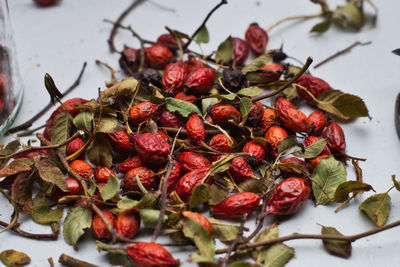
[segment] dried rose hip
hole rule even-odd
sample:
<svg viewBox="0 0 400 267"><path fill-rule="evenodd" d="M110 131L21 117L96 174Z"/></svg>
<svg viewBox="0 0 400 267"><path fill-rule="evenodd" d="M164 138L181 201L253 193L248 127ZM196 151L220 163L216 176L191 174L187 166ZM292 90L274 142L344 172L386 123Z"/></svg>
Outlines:
<svg viewBox="0 0 400 267"><path fill-rule="evenodd" d="M316 98L317 98L323 93L331 89L330 85L323 80L319 78L307 74L303 74L295 83L305 88ZM298 86L297 85L297 90L302 99L304 99L308 104L312 106L316 106L315 102L312 98L305 90Z"/></svg>
<svg viewBox="0 0 400 267"><path fill-rule="evenodd" d="M302 207L309 197L311 191L310 186L308 180L301 178L295 177L291 177L281 182L274 190L271 196L268 201L266 210L268 214L283 215L287 215L294 214Z"/></svg>
<svg viewBox="0 0 400 267"><path fill-rule="evenodd" d="M196 169L192 171L185 174L179 181L176 185L175 187L175 191L184 202L188 202L196 186L197 186L203 182L207 184L211 184L213 179L213 177L207 176L210 170L209 168L203 168L199 169Z"/></svg>
<svg viewBox="0 0 400 267"><path fill-rule="evenodd" d="M236 92L238 92L246 83L246 77L240 70L234 69L225 69L223 72L223 78L222 80L225 87L231 91Z"/></svg>
<svg viewBox="0 0 400 267"><path fill-rule="evenodd" d="M275 106L277 110L276 112L278 120L287 128L295 132L308 132L308 123L306 115L302 112L294 107L292 103L288 100L280 96L275 102Z"/></svg>
<svg viewBox="0 0 400 267"><path fill-rule="evenodd" d="M58 0L34 0L35 3L40 6L49 6L57 4L60 1Z"/></svg>
<svg viewBox="0 0 400 267"><path fill-rule="evenodd" d="M143 102L141 103L136 105L132 107L129 113L129 118L130 124L131 122L133 126L136 126L143 122L144 122L152 117L156 112L158 108L158 106L150 102Z"/></svg>
<svg viewBox="0 0 400 267"><path fill-rule="evenodd" d="M197 169L207 168L211 166L211 164L209 160L203 156L197 153L193 152L182 152L178 157L178 161L180 162L181 166L183 172L190 172Z"/></svg>
<svg viewBox="0 0 400 267"><path fill-rule="evenodd" d="M93 219L92 222L92 230L94 235L96 239L102 239L111 240L112 236L110 232L107 228L106 224L100 216L101 215L96 214ZM104 216L112 227L114 227L115 223L115 218L113 214L110 211L103 209L102 212Z"/></svg>
<svg viewBox="0 0 400 267"><path fill-rule="evenodd" d="M174 259L170 253L163 247L155 243L150 243L143 242L127 246L127 253L129 257L130 257L137 267L179 267L179 261Z"/></svg>
<svg viewBox="0 0 400 267"><path fill-rule="evenodd" d="M223 201L212 207L212 213L214 217L223 219L227 219L231 218L233 219L238 218L242 218L245 213L249 215L258 207L261 197L253 193L249 192L243 192L241 193L237 193L230 196L224 199Z"/></svg>
<svg viewBox="0 0 400 267"><path fill-rule="evenodd" d="M53 199L58 201L59 198L69 195L80 195L83 193L83 189L81 183L77 180L74 178L66 178L65 181L66 181L67 187L69 190L69 192L65 192L56 186L53 186L52 190L50 194L50 195Z"/></svg>
<svg viewBox="0 0 400 267"><path fill-rule="evenodd" d="M254 177L254 175L253 171L251 167L246 161L241 158L237 157L238 158L233 159L230 166L228 170L229 174L232 176L233 180L237 183L243 182L243 181Z"/></svg>
<svg viewBox="0 0 400 267"><path fill-rule="evenodd" d="M84 141L80 138L77 137L69 143L68 143L67 147L66 152L67 155L71 155L78 151L83 147L84 143Z"/></svg>
<svg viewBox="0 0 400 267"><path fill-rule="evenodd" d="M307 136L309 137L305 137L304 142L304 143L306 147L310 146L310 145L318 140L319 140L319 138L315 136ZM329 149L328 145L326 145L323 150L320 154L330 155L331 153L330 149Z"/></svg>
<svg viewBox="0 0 400 267"><path fill-rule="evenodd" d="M158 43L164 46L170 48L168 49L174 50L178 49L178 44L174 36L170 34L161 34L157 39L157 43ZM180 39L180 41L183 46L183 43Z"/></svg>
<svg viewBox="0 0 400 267"><path fill-rule="evenodd" d="M252 104L252 107L248 115L247 122L251 124L249 125L255 126L259 124L263 117L264 109L264 108L261 102L257 101Z"/></svg>
<svg viewBox="0 0 400 267"><path fill-rule="evenodd" d="M196 59L195 57L191 56L189 56L188 60L184 62L184 64L188 74L189 74L194 71L201 68L204 68L205 66L201 61Z"/></svg>
<svg viewBox="0 0 400 267"><path fill-rule="evenodd" d="M198 223L205 228L210 235L212 235L213 230L212 225L206 217L199 213L188 211L183 211L182 214L183 216L192 220Z"/></svg>
<svg viewBox="0 0 400 267"><path fill-rule="evenodd" d="M95 169L95 174L94 174L97 181L98 182L100 182L107 183L109 179L110 175L114 175L115 177L115 174L111 169L107 167L97 166Z"/></svg>
<svg viewBox="0 0 400 267"><path fill-rule="evenodd" d="M133 209L128 209L120 213L117 217L115 221L115 225L116 233L120 236L131 239L137 234L140 228L140 221L139 210L136 208L131 208Z"/></svg>
<svg viewBox="0 0 400 267"><path fill-rule="evenodd" d="M271 63L273 64L268 64L264 66L259 70L265 72L260 73L260 75L265 81L266 82L274 82L279 80L282 73L285 69L283 65L277 64Z"/></svg>
<svg viewBox="0 0 400 267"><path fill-rule="evenodd" d="M253 52L256 56L263 54L266 48L268 40L268 36L266 31L261 28L257 23L251 23L245 34L245 38L248 44Z"/></svg>
<svg viewBox="0 0 400 267"><path fill-rule="evenodd" d="M312 173L313 172L315 168L321 160L322 159L328 157L329 157L329 155L323 154L321 155L320 155L315 158L307 160L309 168L310 173Z"/></svg>
<svg viewBox="0 0 400 267"><path fill-rule="evenodd" d="M234 48L232 59L235 63L242 66L248 57L249 53L249 47L246 41L242 39L234 37L232 38L231 38Z"/></svg>
<svg viewBox="0 0 400 267"><path fill-rule="evenodd" d="M205 129L204 124L202 120L196 113L192 113L189 117L189 118L186 124L186 128L187 134L191 141L191 142L195 144L199 144L203 142L205 138Z"/></svg>
<svg viewBox="0 0 400 267"><path fill-rule="evenodd" d="M144 166L144 164L140 158L139 156L133 156L133 157L129 159L118 165L117 169L119 173L121 173L125 174L131 169L138 167Z"/></svg>
<svg viewBox="0 0 400 267"><path fill-rule="evenodd" d="M160 126L166 127L177 128L183 127L185 126L185 122L184 118L180 115L175 113L172 113L167 110L163 108L159 110L159 122Z"/></svg>
<svg viewBox="0 0 400 267"><path fill-rule="evenodd" d="M158 69L162 69L173 59L173 55L171 51L166 47L160 44L155 44L145 49L146 55L146 64L152 68Z"/></svg>
<svg viewBox="0 0 400 267"><path fill-rule="evenodd" d="M275 122L276 118L276 113L273 109L267 108L265 110L264 108L263 115L261 120L260 127L262 132L266 132Z"/></svg>
<svg viewBox="0 0 400 267"><path fill-rule="evenodd" d="M196 96L189 94L184 93L186 92L181 92L177 94L176 93L175 98L189 102L193 104L197 101L197 100Z"/></svg>
<svg viewBox="0 0 400 267"><path fill-rule="evenodd" d="M116 152L125 153L131 151L133 145L130 141L129 136L125 130L120 130L115 132L109 133L106 134L107 139L110 141L111 145Z"/></svg>
<svg viewBox="0 0 400 267"><path fill-rule="evenodd" d="M149 85L151 84L159 88L163 87L162 86L162 77L160 73L156 70L151 68L147 68L139 72L136 76L137 79L140 83L141 88L142 86L150 92L154 91L153 90L153 89L154 88Z"/></svg>
<svg viewBox="0 0 400 267"><path fill-rule="evenodd" d="M145 167L136 167L127 172L123 180L123 184L122 185L125 191L140 191L140 189L137 182L136 181L136 177L137 175L142 184L146 189L151 189L153 186L155 182L155 173L151 170Z"/></svg>
<svg viewBox="0 0 400 267"><path fill-rule="evenodd" d="M211 107L211 115L213 122L223 127L231 126L230 125L232 121L234 124L238 124L241 120L241 115L239 111L233 106L229 104L216 104Z"/></svg>
<svg viewBox="0 0 400 267"><path fill-rule="evenodd" d="M121 53L121 56L119 60L120 67L126 72L126 74L130 75L134 74L138 70L140 63L140 54L141 50L139 49L134 49L129 47L125 47Z"/></svg>
<svg viewBox="0 0 400 267"><path fill-rule="evenodd" d="M214 149L221 152L226 153L230 153L234 152L234 150L236 143L234 139L232 138L229 139L226 135L221 133L221 134L214 135L210 140L209 142L209 146Z"/></svg>
<svg viewBox="0 0 400 267"><path fill-rule="evenodd" d="M170 152L170 146L164 138L159 134L145 133L141 133L143 134L138 134L133 136L133 140L135 148L142 161L149 164L155 165L159 165L165 162L167 157Z"/></svg>
<svg viewBox="0 0 400 267"><path fill-rule="evenodd" d="M288 135L286 131L281 127L277 126L271 126L267 131L265 135L265 139L268 141L271 147L272 151L271 151L274 157L278 156L278 147L281 142L288 137Z"/></svg>
<svg viewBox="0 0 400 267"><path fill-rule="evenodd" d="M317 136L321 135L322 132L327 122L326 116L324 112L320 110L317 110L313 112L308 116L307 121L309 130L309 134L312 135Z"/></svg>
<svg viewBox="0 0 400 267"><path fill-rule="evenodd" d="M164 74L162 78L162 83L164 91L168 93L173 93L175 94L181 91L187 76L187 74L186 70L182 61L177 61L179 62L168 64L165 69Z"/></svg>
<svg viewBox="0 0 400 267"><path fill-rule="evenodd" d="M346 145L344 133L341 127L336 123L332 121L328 124L323 133L323 137L328 141L328 144L327 144L331 151L339 153L341 153L345 151Z"/></svg>
<svg viewBox="0 0 400 267"><path fill-rule="evenodd" d="M64 105L61 105L52 113L47 121L48 122L52 121L54 117L60 113L64 112L65 110L64 106L65 106L66 106L70 114L74 117L79 114L82 110L78 107L88 102L90 101L80 98L71 98L63 103Z"/></svg>
<svg viewBox="0 0 400 267"><path fill-rule="evenodd" d="M251 156L245 156L243 157L250 166L256 166L260 164L265 158L266 154L264 147L260 144L253 140L248 142L247 142L243 148L242 152L251 154Z"/></svg>
<svg viewBox="0 0 400 267"><path fill-rule="evenodd" d="M281 165L279 165L279 167L282 177L287 178L295 176L300 176L298 175L304 176L290 168L284 167ZM306 167L306 162L296 157L291 157L281 160L281 163L285 164L288 163L294 164L302 167Z"/></svg>
<svg viewBox="0 0 400 267"><path fill-rule="evenodd" d="M75 160L70 163L70 168L72 169L83 178L86 179L88 179L92 177L94 173L92 166L88 163L82 160Z"/></svg>
<svg viewBox="0 0 400 267"><path fill-rule="evenodd" d="M195 94L203 94L208 92L211 88L214 83L215 78L216 74L215 70L210 69L205 67L206 68L201 68L194 71L189 75L185 83L185 86L189 88L189 90Z"/></svg>

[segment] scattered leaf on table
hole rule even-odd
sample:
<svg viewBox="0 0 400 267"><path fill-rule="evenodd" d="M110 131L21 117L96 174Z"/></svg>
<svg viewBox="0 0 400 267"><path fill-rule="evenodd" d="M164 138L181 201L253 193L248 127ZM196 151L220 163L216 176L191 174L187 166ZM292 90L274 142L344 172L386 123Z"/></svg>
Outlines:
<svg viewBox="0 0 400 267"><path fill-rule="evenodd" d="M40 205L38 206L33 206L32 209L32 218L35 222L40 224L47 225L55 222L59 222L62 218L63 214L63 208L60 208L52 209L48 206Z"/></svg>
<svg viewBox="0 0 400 267"><path fill-rule="evenodd" d="M165 98L166 105L166 109L172 113L177 112L184 117L188 117L188 116L193 113L197 113L199 116L203 116L201 112L197 106L187 101L182 100L171 97L166 97L168 98Z"/></svg>
<svg viewBox="0 0 400 267"><path fill-rule="evenodd" d="M328 239L324 239L323 242L325 249L330 253L337 256L345 258L349 258L351 256L352 246L350 241L336 240ZM321 234L326 235L338 235L343 236L336 228L332 227L323 226L322 225Z"/></svg>
<svg viewBox="0 0 400 267"><path fill-rule="evenodd" d="M0 253L0 259L3 264L7 266L12 267L22 266L30 264L31 260L29 256L23 252L21 252L11 249L7 249L9 250L5 250Z"/></svg>
<svg viewBox="0 0 400 267"><path fill-rule="evenodd" d="M292 152L293 156L300 157L300 158L309 159L317 157L322 152L325 147L327 143L327 141L323 138L321 138L319 139L310 145L304 148L304 151L300 150L302 149Z"/></svg>
<svg viewBox="0 0 400 267"><path fill-rule="evenodd" d="M195 244L199 251L199 253L192 253L189 260L193 262L211 262L214 260L215 252L215 246L213 238L209 234L207 230L200 224L188 218L184 218L183 223L182 221L183 226L182 230L185 237L191 239Z"/></svg>
<svg viewBox="0 0 400 267"><path fill-rule="evenodd" d="M363 202L361 204L358 208L362 211L374 222L376 226L383 226L387 221L389 215L391 198L390 197L388 193L379 193L373 195L369 197Z"/></svg>
<svg viewBox="0 0 400 267"><path fill-rule="evenodd" d="M112 199L118 192L120 186L119 181L115 175L111 174L107 182L106 186L102 187L99 187L99 189L102 199L105 201Z"/></svg>
<svg viewBox="0 0 400 267"><path fill-rule="evenodd" d="M342 202L346 201L349 197L350 192L351 193L357 193L366 192L372 190L373 190L372 186L368 184L362 182L354 181L346 181L338 186L334 195L334 198L335 202Z"/></svg>
<svg viewBox="0 0 400 267"><path fill-rule="evenodd" d="M91 227L92 219L92 215L89 209L85 208L85 207L81 205L74 208L72 208L65 219L63 226L63 235L66 242L71 245L75 246L80 237L84 234L84 230Z"/></svg>

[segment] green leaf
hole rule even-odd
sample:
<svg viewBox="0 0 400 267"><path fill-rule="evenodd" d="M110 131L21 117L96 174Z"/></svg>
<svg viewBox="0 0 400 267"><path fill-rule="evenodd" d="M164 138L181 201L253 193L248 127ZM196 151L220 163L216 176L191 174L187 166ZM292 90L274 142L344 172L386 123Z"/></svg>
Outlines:
<svg viewBox="0 0 400 267"><path fill-rule="evenodd" d="M34 162L32 158L20 158L14 160L8 165L0 170L0 177L5 177L18 174L23 172L27 172L32 170L31 164L32 166Z"/></svg>
<svg viewBox="0 0 400 267"><path fill-rule="evenodd" d="M250 192L258 194L259 193L264 193L268 186L262 181L264 180L250 179L248 180L243 182L238 185L238 186L242 193L243 192Z"/></svg>
<svg viewBox="0 0 400 267"><path fill-rule="evenodd" d="M251 87L247 88L244 88L238 91L237 94L244 96L255 96L259 95L264 91L260 88L258 87Z"/></svg>
<svg viewBox="0 0 400 267"><path fill-rule="evenodd" d="M279 143L278 148L278 152L279 154L288 150L295 146L299 145L298 144L296 137L296 136L293 136L293 135L286 138L281 142Z"/></svg>
<svg viewBox="0 0 400 267"><path fill-rule="evenodd" d="M234 49L233 43L231 39L231 37L229 37L219 45L216 52L215 61L218 63L228 63L231 61Z"/></svg>
<svg viewBox="0 0 400 267"><path fill-rule="evenodd" d="M329 30L329 29L331 25L331 21L329 20L325 20L327 21L324 21L313 26L313 29L312 27L311 32L320 34L324 33Z"/></svg>
<svg viewBox="0 0 400 267"><path fill-rule="evenodd" d="M318 98L317 103L318 108L319 108L338 117L342 119L347 120L360 117L369 117L369 113L367 108L364 102L360 97L342 92L338 90L330 90L325 92Z"/></svg>
<svg viewBox="0 0 400 267"><path fill-rule="evenodd" d="M201 104L202 102L202 108L203 114L206 114L210 106L211 107L213 105L218 103L218 99L213 97L208 98L202 99Z"/></svg>
<svg viewBox="0 0 400 267"><path fill-rule="evenodd" d="M213 96L217 98L219 99L222 99L231 101L235 99L237 96L238 95L234 93L231 93L227 94L218 94Z"/></svg>
<svg viewBox="0 0 400 267"><path fill-rule="evenodd" d="M12 186L11 191L11 197L13 201L17 204L18 204L19 211L20 211L26 214L30 214L31 212L32 200L32 185L31 174L26 172L18 174Z"/></svg>
<svg viewBox="0 0 400 267"><path fill-rule="evenodd" d="M266 54L260 56L255 59L250 63L243 68L242 71L243 74L246 74L250 72L254 72L259 70L267 64L272 61L272 57L270 55Z"/></svg>
<svg viewBox="0 0 400 267"><path fill-rule="evenodd" d="M137 207L140 208L153 208L158 202L157 203L159 196L160 198L160 194L156 192L153 193L149 192L149 193L144 195L137 204Z"/></svg>
<svg viewBox="0 0 400 267"><path fill-rule="evenodd" d="M99 125L98 132L107 133L114 132L114 131L118 124L117 119L116 117L112 116L103 115L101 118Z"/></svg>
<svg viewBox="0 0 400 267"><path fill-rule="evenodd" d="M217 204L223 200L227 196L229 189L228 184L229 186L229 182L222 177L218 176L217 175L214 179L213 184L212 184L210 189L211 191L211 197L208 201L209 206L210 205L214 205Z"/></svg>
<svg viewBox="0 0 400 267"><path fill-rule="evenodd" d="M145 228L151 229L155 229L158 222L158 220L160 216L160 210L152 209L140 209L140 217L143 224ZM168 216L164 215L163 223L166 223Z"/></svg>
<svg viewBox="0 0 400 267"><path fill-rule="evenodd" d="M266 241L268 240L277 238L279 235L279 231L277 226L278 225L274 223L269 227L263 230L258 234L254 240L254 242L259 242ZM254 260L258 263L262 263L266 260L267 254L267 252L270 247L271 246L265 246L261 247L257 247L252 253L252 256Z"/></svg>
<svg viewBox="0 0 400 267"><path fill-rule="evenodd" d="M321 159L314 171L314 172L311 178L312 180L312 186L314 197L315 197L316 205L325 205L329 203L333 198L336 190L339 185L346 181L346 170L342 163L335 160L333 156L329 156L329 157Z"/></svg>
<svg viewBox="0 0 400 267"><path fill-rule="evenodd" d="M352 246L350 241L337 240L327 239L323 239L323 243L326 250L330 253L337 256L345 258L349 258L351 256ZM336 228L332 227L322 226L321 233L323 235L336 235L343 236Z"/></svg>
<svg viewBox="0 0 400 267"><path fill-rule="evenodd" d="M190 198L189 203L189 208L192 209L198 206L199 205L204 203L211 199L211 190L209 185L203 184L198 184L200 185L196 186Z"/></svg>
<svg viewBox="0 0 400 267"><path fill-rule="evenodd" d="M85 131L87 133L91 133L93 128L93 124L94 116L92 112L90 111L84 111L80 113L73 119L73 123L77 129Z"/></svg>
<svg viewBox="0 0 400 267"><path fill-rule="evenodd" d="M366 192L373 189L371 185L362 182L356 181L346 181L338 186L335 192L334 197L335 202L343 202L347 200L348 200L350 192L351 193L359 193Z"/></svg>
<svg viewBox="0 0 400 267"><path fill-rule="evenodd" d="M88 187L87 191L89 195L89 196L93 196L94 194L97 190L97 186L93 179L94 178L90 178L85 181L86 182Z"/></svg>
<svg viewBox="0 0 400 267"><path fill-rule="evenodd" d="M109 142L105 136L101 134L96 134L95 138L94 139L88 147L86 153L88 160L95 165L100 166L111 167L113 158L112 152L112 148Z"/></svg>
<svg viewBox="0 0 400 267"><path fill-rule="evenodd" d="M119 181L115 175L112 174L111 173L107 183L105 187L99 187L100 194L103 200L106 201L111 199L118 193L119 187Z"/></svg>
<svg viewBox="0 0 400 267"><path fill-rule="evenodd" d="M213 176L219 173L221 173L229 169L232 160L238 156L232 154L228 154L223 156L220 159L212 163L210 168L211 168L210 176Z"/></svg>
<svg viewBox="0 0 400 267"><path fill-rule="evenodd" d="M327 143L327 142L324 138L320 138L309 146L304 148L304 151L302 151L302 149L297 150L292 153L293 156L300 157L305 159L309 159L317 157L322 152L325 147Z"/></svg>
<svg viewBox="0 0 400 267"><path fill-rule="evenodd" d="M230 263L227 267L258 267L253 264L253 263L241 261L237 261L237 262Z"/></svg>
<svg viewBox="0 0 400 267"><path fill-rule="evenodd" d="M60 208L52 209L48 206L41 205L37 206L33 206L32 209L32 219L37 223L47 225L55 222L59 222L62 218L63 214L63 208Z"/></svg>
<svg viewBox="0 0 400 267"><path fill-rule="evenodd" d="M339 6L334 14L338 16L339 17L337 21L342 27L347 28L349 27L358 30L360 30L364 24L364 16L362 10L353 3L349 3L343 6Z"/></svg>
<svg viewBox="0 0 400 267"><path fill-rule="evenodd" d="M196 113L200 116L202 116L201 112L197 106L187 101L182 100L171 97L167 97L165 100L166 104L166 109L171 112L177 112L181 115L185 117L188 117L191 113Z"/></svg>
<svg viewBox="0 0 400 267"><path fill-rule="evenodd" d="M139 85L139 83L135 78L131 77L128 78L123 80L122 81L115 84L111 87L103 91L103 98L112 98L112 99L125 97L130 95L133 94Z"/></svg>
<svg viewBox="0 0 400 267"><path fill-rule="evenodd" d="M0 156L6 156L11 154L15 152L19 149L20 145L20 144L19 140L15 140L9 143L8 143L6 147L0 150ZM0 169L3 168L8 161L10 159L1 159L0 162Z"/></svg>
<svg viewBox="0 0 400 267"><path fill-rule="evenodd" d="M213 236L218 239L222 242L232 242L237 236L239 229L239 227L235 225L225 224L218 220L210 217L211 218L207 218L212 225L213 231Z"/></svg>
<svg viewBox="0 0 400 267"><path fill-rule="evenodd" d="M132 265L132 264L126 252L126 249L117 248L101 242L97 240L96 243L96 247L99 252L103 250L108 252L107 257L108 257L111 264L114 265L124 266L128 267Z"/></svg>
<svg viewBox="0 0 400 267"><path fill-rule="evenodd" d="M398 182L395 178L395 175L392 175L392 181L396 189L396 190L400 191L400 185L399 180Z"/></svg>
<svg viewBox="0 0 400 267"><path fill-rule="evenodd" d="M138 202L139 201L127 198L125 198L118 201L117 206L121 211L128 209L133 208L137 206Z"/></svg>
<svg viewBox="0 0 400 267"><path fill-rule="evenodd" d="M3 264L7 266L12 267L22 266L30 264L31 260L29 256L27 254L11 249L7 250L5 250L0 253L0 259Z"/></svg>
<svg viewBox="0 0 400 267"><path fill-rule="evenodd" d="M363 201L359 207L359 209L362 211L374 222L376 226L383 226L387 221L389 215L391 198L390 197L388 193L380 193L371 196L367 198L364 202Z"/></svg>
<svg viewBox="0 0 400 267"><path fill-rule="evenodd" d="M288 262L295 256L295 252L294 249L281 243L280 243L272 245L270 248L268 248L265 254L265 258L264 262L266 267L283 267Z"/></svg>
<svg viewBox="0 0 400 267"><path fill-rule="evenodd" d="M61 189L62 191L67 192L69 191L64 175L57 165L51 160L47 158L43 158L39 160L35 160L35 166L38 172L40 178L44 181L55 185Z"/></svg>
<svg viewBox="0 0 400 267"><path fill-rule="evenodd" d="M51 143L54 145L60 144L69 138L71 134L72 121L72 117L69 112L63 112L58 114L53 118L53 119L51 123L51 128L50 132L51 136ZM57 149L60 150L64 155L66 152L66 145L61 147Z"/></svg>
<svg viewBox="0 0 400 267"><path fill-rule="evenodd" d="M85 207L81 205L71 209L71 210L66 217L63 226L63 235L66 242L71 245L75 246L80 237L84 234L84 230L91 227L92 219L92 215L89 209L85 208Z"/></svg>
<svg viewBox="0 0 400 267"><path fill-rule="evenodd" d="M206 27L207 26L202 26L196 36L195 39L197 43L208 43L209 41L209 33Z"/></svg>
<svg viewBox="0 0 400 267"><path fill-rule="evenodd" d="M209 262L214 260L215 252L215 246L213 238L209 234L207 230L201 225L199 223L188 218L184 218L182 222L183 226L182 231L184 236L192 240L195 244L198 249L200 254L194 253L191 255L189 260L193 262Z"/></svg>
<svg viewBox="0 0 400 267"><path fill-rule="evenodd" d="M252 103L251 99L247 97L244 97L240 99L240 112L242 117L242 121L240 122L240 126L243 126L245 123L252 107Z"/></svg>

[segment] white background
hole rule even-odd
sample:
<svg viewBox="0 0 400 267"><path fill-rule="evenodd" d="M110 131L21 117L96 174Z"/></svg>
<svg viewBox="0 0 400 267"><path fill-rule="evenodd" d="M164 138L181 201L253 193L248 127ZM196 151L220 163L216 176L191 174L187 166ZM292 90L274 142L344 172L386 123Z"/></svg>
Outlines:
<svg viewBox="0 0 400 267"><path fill-rule="evenodd" d="M400 46L396 10L400 10L400 1L376 0L379 10L378 26L373 29L366 29L359 33L350 33L334 28L322 36L314 36L308 32L319 19L298 23L287 23L270 32L270 42L267 48L278 48L282 42L287 53L304 61L309 56L313 56L316 63L333 53L356 41L372 41L372 45L356 48L351 52L316 70L311 69L312 73L328 81L332 87L361 96L368 106L372 119L363 118L342 125L346 134L348 154L368 158L366 162L360 164L364 172L365 182L372 184L377 192L385 192L391 185L390 175L399 174L400 146L393 123L393 114L395 98L400 88L400 58L389 52ZM114 21L131 1L125 0L84 0L64 0L57 6L49 8L38 8L29 0L9 0L22 78L25 84L25 96L23 105L15 124L21 124L48 103L49 99L43 85L43 76L47 71L51 74L62 91L74 81L84 61L89 63L81 84L69 97L91 98L96 96L98 87L104 88L104 81L109 79L109 74L105 69L95 65L95 59L101 59L118 69L118 54L110 54L106 42L111 26L103 21L104 17ZM265 27L285 16L319 12L319 8L307 0L253 1L229 0L229 4L219 9L208 23L211 40L204 48L208 53L229 35L242 37L249 24L255 21ZM355 242L351 258L347 260L332 256L325 252L321 240L300 240L285 242L296 249L296 257L287 266L395 266L399 262L398 239L400 232L399 227ZM191 34L217 1L162 0L152 0L140 6L125 20L124 24L131 24L143 38L154 40L163 33L165 25ZM348 207L337 214L333 212L335 205L314 207L311 202L297 214L280 225L280 234L285 235L293 232L308 233L320 233L320 228L317 223L335 227L344 234L354 234L373 228L373 224L359 212L358 206L369 194L360 196ZM61 253L66 253L102 266L108 266L106 259L95 250L90 234L79 244L80 250L76 252L62 240L62 235L58 241L33 241L19 237L10 232L0 234L0 251L12 248L24 251L32 257L32 266L48 266L47 258L51 256L56 261ZM391 191L392 209L388 222L400 219L400 192ZM125 44L138 47L138 43L126 32L119 31L115 41L118 48ZM1 220L8 220L12 208L2 198L0 204ZM45 232L49 229L26 222L22 227L28 231ZM167 248L184 262L188 254L178 252L180 248ZM352 167L348 167L348 179L354 179L355 175ZM155 3L173 8L174 12L161 9ZM253 227L255 223L249 222L247 227ZM43 123L48 114L37 123Z"/></svg>

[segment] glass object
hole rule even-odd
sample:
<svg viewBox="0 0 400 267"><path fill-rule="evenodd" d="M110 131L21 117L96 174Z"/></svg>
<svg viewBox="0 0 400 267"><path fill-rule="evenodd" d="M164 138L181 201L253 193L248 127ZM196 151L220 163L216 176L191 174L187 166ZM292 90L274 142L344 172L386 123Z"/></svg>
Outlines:
<svg viewBox="0 0 400 267"><path fill-rule="evenodd" d="M0 135L3 135L12 124L18 112L22 101L23 93L23 86L18 67L12 29L10 23L10 17L7 0L0 0Z"/></svg>

